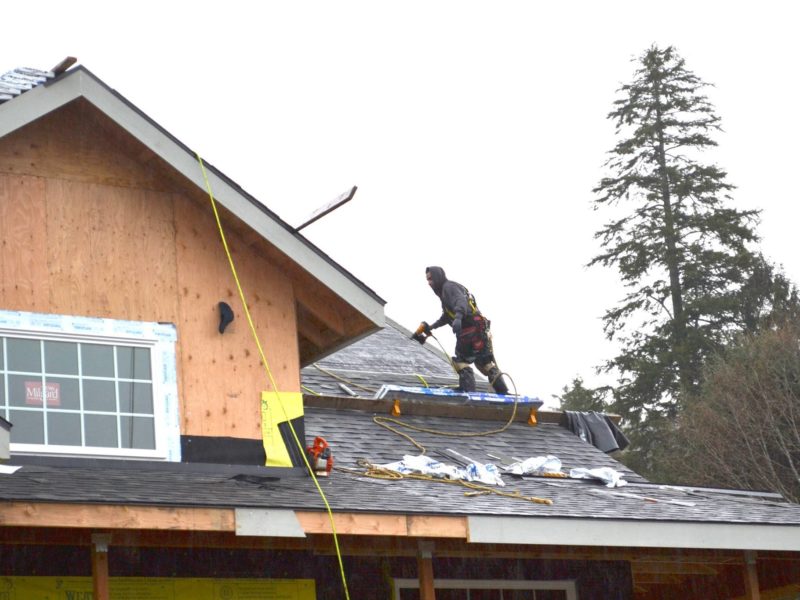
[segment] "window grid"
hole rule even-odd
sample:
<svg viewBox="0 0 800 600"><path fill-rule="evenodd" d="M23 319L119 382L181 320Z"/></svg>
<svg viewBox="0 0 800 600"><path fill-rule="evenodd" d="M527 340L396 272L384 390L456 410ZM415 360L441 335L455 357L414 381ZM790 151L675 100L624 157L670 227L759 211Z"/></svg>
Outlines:
<svg viewBox="0 0 800 600"><path fill-rule="evenodd" d="M46 389L46 370L44 344L42 340L39 340L39 349L41 369L42 371L40 378L40 383L42 387L42 399L43 421L43 427L44 429L43 433L44 445L48 444L49 431L48 422L48 405Z"/></svg>
<svg viewBox="0 0 800 600"><path fill-rule="evenodd" d="M42 407L13 406L13 410L43 414L43 445L49 445L48 414L79 414L80 436L80 448L103 448L99 446L86 446L86 415L114 416L116 425L116 449L134 449L133 438L134 419L149 419L152 423L154 439L157 437L154 411L155 407L152 356L152 350L145 346L93 342L89 345L102 345L112 347L113 377L106 377L94 375L84 375L82 348L86 343L73 340L65 341L76 346L78 374L48 373L46 361L45 342L49 339L11 336L0 336L0 345L2 349L2 381L5 405L1 412L8 421L13 422L11 418L10 378L15 375L37 377L42 387ZM9 367L8 339L33 339L38 342L41 367L41 373L34 373L30 371L11 371ZM78 409L57 408L52 410L48 405L46 394L47 377L76 380L78 384ZM135 357L135 348L147 348L150 356L150 379L119 377L118 350L121 347L131 348L132 357ZM85 405L85 395L84 384L87 380L114 382L114 411L86 410ZM120 400L121 392L120 383L145 384L150 385L151 405L151 412L135 412L134 397L134 387L131 388L131 411L122 412ZM122 420L125 416L131 419L129 445L123 447L122 438ZM132 368L131 375L137 374ZM150 450L156 448L144 448Z"/></svg>
<svg viewBox="0 0 800 600"><path fill-rule="evenodd" d="M9 392L6 374L7 370L7 359L6 338L1 336L0 341L0 349L2 349L2 364L1 364L3 375L2 380L0 383L3 387L3 400L4 404L3 411L3 417L9 422L9 400L8 402Z"/></svg>
<svg viewBox="0 0 800 600"><path fill-rule="evenodd" d="M81 447L86 447L86 431L84 415L86 414L85 408L84 391L84 383L82 375L83 370L82 363L82 354L79 342L77 350L78 381L79 399L79 405L81 428L80 427L81 439Z"/></svg>

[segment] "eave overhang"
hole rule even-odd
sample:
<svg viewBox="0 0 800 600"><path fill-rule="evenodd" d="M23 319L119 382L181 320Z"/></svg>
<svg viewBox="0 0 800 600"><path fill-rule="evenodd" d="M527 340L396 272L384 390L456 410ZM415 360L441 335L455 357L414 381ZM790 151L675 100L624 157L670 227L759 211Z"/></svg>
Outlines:
<svg viewBox="0 0 800 600"><path fill-rule="evenodd" d="M470 543L620 547L655 548L676 548L781 551L800 552L800 525L761 524L722 522L688 522L609 519L535 518L504 516L468 516L467 521Z"/></svg>

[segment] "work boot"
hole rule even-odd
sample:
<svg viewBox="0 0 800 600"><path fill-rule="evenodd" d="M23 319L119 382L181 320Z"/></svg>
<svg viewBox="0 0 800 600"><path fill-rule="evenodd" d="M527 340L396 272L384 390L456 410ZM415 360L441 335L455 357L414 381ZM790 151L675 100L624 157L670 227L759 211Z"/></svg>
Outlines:
<svg viewBox="0 0 800 600"><path fill-rule="evenodd" d="M472 368L468 366L458 372L459 380L459 385L456 389L456 391L463 392L475 392L476 390L475 376Z"/></svg>
<svg viewBox="0 0 800 600"><path fill-rule="evenodd" d="M495 366L490 369L487 376L492 387L497 394L506 395L510 392L499 368Z"/></svg>

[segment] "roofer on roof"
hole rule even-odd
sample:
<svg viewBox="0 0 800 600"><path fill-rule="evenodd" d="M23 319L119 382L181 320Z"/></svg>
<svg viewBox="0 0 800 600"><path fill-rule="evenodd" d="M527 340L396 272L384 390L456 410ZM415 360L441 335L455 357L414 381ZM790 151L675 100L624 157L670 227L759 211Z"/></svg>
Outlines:
<svg viewBox="0 0 800 600"><path fill-rule="evenodd" d="M446 324L450 324L457 339L453 363L459 377L459 391L475 392L475 376L470 364L474 362L479 371L487 376L495 392L499 394L508 394L508 388L496 363L493 352L489 321L480 313L474 298L464 286L454 281L448 280L443 269L437 266L426 267L426 276L428 283L434 292L441 300L442 314L435 322L429 325L425 322L421 322L418 332L429 333L433 330Z"/></svg>

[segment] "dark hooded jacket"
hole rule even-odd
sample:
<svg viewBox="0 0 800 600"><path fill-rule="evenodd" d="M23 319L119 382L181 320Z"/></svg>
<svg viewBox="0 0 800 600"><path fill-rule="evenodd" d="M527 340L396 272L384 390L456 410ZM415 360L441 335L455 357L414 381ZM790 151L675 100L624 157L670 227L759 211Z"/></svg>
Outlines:
<svg viewBox="0 0 800 600"><path fill-rule="evenodd" d="M443 269L437 266L426 267L426 273L431 274L432 289L440 299L443 311L439 319L430 325L431 330L446 324L452 324L457 315L461 317L479 314L474 299L464 286L454 281L448 280Z"/></svg>

